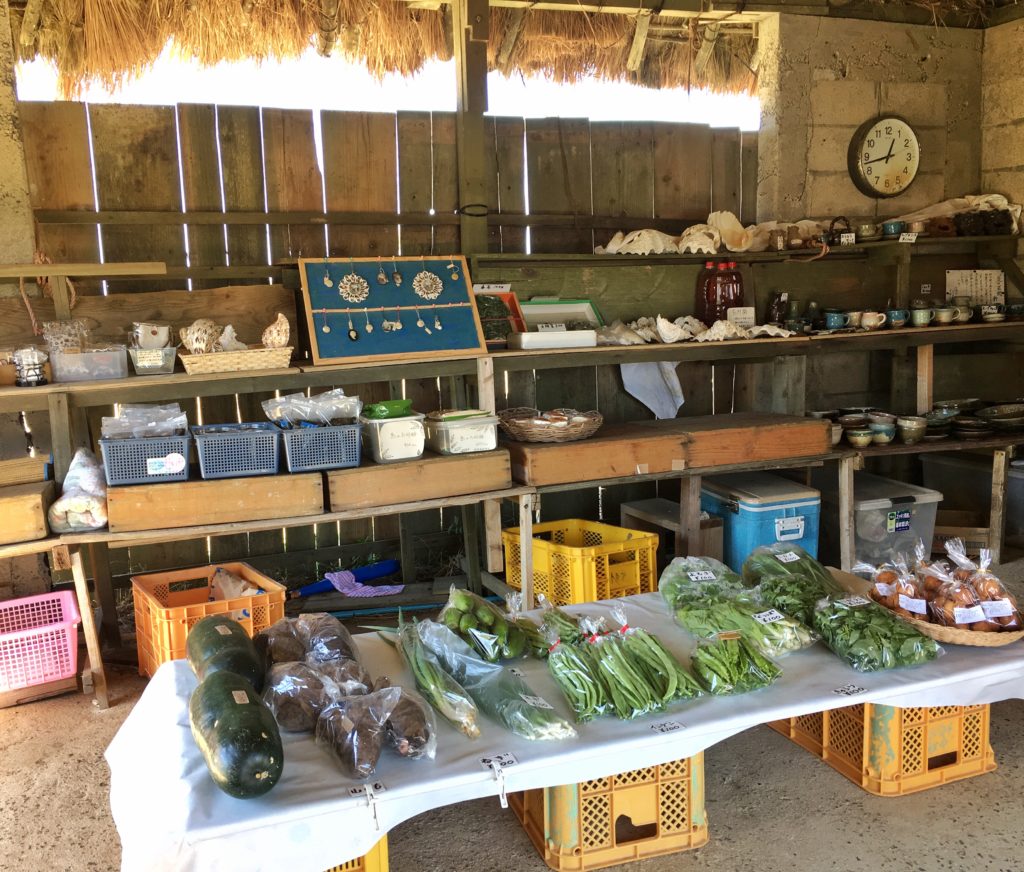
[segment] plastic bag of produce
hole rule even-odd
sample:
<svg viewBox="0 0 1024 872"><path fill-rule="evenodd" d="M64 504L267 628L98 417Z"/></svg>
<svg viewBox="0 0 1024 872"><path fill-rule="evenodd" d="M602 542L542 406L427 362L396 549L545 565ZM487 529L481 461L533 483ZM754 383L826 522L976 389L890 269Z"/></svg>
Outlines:
<svg viewBox="0 0 1024 872"><path fill-rule="evenodd" d="M661 709L663 704L660 695L648 682L644 674L639 671L631 658L625 653L621 634L616 632L603 633L590 621L580 622L586 638L582 644L594 661L605 686L612 710L618 718L626 720L645 715Z"/></svg>
<svg viewBox="0 0 1024 872"><path fill-rule="evenodd" d="M385 725L401 696L400 688L388 687L369 694L339 698L326 706L321 713L316 724L316 742L327 749L335 759L344 773L351 778L365 779L371 776L375 770L385 739Z"/></svg>
<svg viewBox="0 0 1024 872"><path fill-rule="evenodd" d="M420 639L445 670L464 687L481 710L519 736L533 740L558 740L576 737L576 732L570 724L555 712L550 703L540 697L519 677L502 666L483 660L446 625L431 621L421 621L416 626Z"/></svg>
<svg viewBox="0 0 1024 872"><path fill-rule="evenodd" d="M436 752L436 723L430 706L417 694L401 686L401 695L384 726L388 747L400 756L412 759L434 759ZM387 676L381 676L373 684L374 691L389 687L396 687Z"/></svg>
<svg viewBox="0 0 1024 872"><path fill-rule="evenodd" d="M296 635L305 644L307 662L313 661L322 663L337 660L359 660L358 650L348 630L332 615L325 613L308 613L296 617Z"/></svg>
<svg viewBox="0 0 1024 872"><path fill-rule="evenodd" d="M881 606L862 596L848 595L841 597L828 597L820 602L814 616L814 627L833 652L858 671L867 672L917 665L933 660L943 652L940 646L932 639L921 634L911 625L895 616Z"/></svg>
<svg viewBox="0 0 1024 872"><path fill-rule="evenodd" d="M712 695L722 695L748 692L773 684L781 674L781 670L774 662L760 654L754 645L748 643L738 631L723 632L711 639L701 640L692 656L692 668L698 682Z"/></svg>
<svg viewBox="0 0 1024 872"><path fill-rule="evenodd" d="M498 607L470 591L458 589L453 585L450 589L449 597L439 616L441 622L475 649L487 660L493 662L504 659L514 659L525 655L527 642L523 630L515 626Z"/></svg>
<svg viewBox="0 0 1024 872"><path fill-rule="evenodd" d="M317 720L327 701L322 677L312 668L301 662L282 662L271 666L268 671L262 696L263 700L274 715L281 729L290 732L311 732L315 729Z"/></svg>
<svg viewBox="0 0 1024 872"><path fill-rule="evenodd" d="M986 619L984 627L975 626L971 629L989 631L1020 630L1023 626L1016 598L1011 595L990 568L991 560L991 553L989 549L981 549L977 565L968 558L962 540L952 539L946 542L947 553L958 566L958 575L969 573L968 583L972 587L985 614Z"/></svg>
<svg viewBox="0 0 1024 872"><path fill-rule="evenodd" d="M619 606L613 606L612 617L619 625L618 631L623 651L635 669L655 693L658 700L664 706L674 701L693 698L702 695L702 690L693 678L664 646L657 637L642 628L629 625L624 610Z"/></svg>
<svg viewBox="0 0 1024 872"><path fill-rule="evenodd" d="M556 627L551 626L544 628L549 651L547 660L550 675L562 691L572 710L577 723L584 723L611 711L611 705L608 690L589 645L560 641ZM574 635L578 635L578 629L573 630Z"/></svg>
<svg viewBox="0 0 1024 872"><path fill-rule="evenodd" d="M868 575L872 582L867 596L879 604L902 617L927 621L929 610L928 596L915 575L911 572L901 555L896 561L876 567L863 563L854 564L853 571L858 574Z"/></svg>
<svg viewBox="0 0 1024 872"><path fill-rule="evenodd" d="M698 601L705 596L718 592L738 592L742 587L740 576L722 563L712 558L700 557L676 557L664 570L659 580L659 591L670 607L674 608L686 601Z"/></svg>
<svg viewBox="0 0 1024 872"><path fill-rule="evenodd" d="M997 631L998 625L989 622L981 605L980 599L970 581L971 575L963 573L958 577L956 572L949 574L942 572L934 565L931 572L940 585L929 603L929 610L933 623L962 630L973 630L985 632Z"/></svg>
<svg viewBox="0 0 1024 872"><path fill-rule="evenodd" d="M428 702L455 727L470 738L476 738L481 734L477 723L478 709L469 694L440 664L435 656L422 642L415 623L404 623L400 621L398 640L398 647L413 673L418 688Z"/></svg>
<svg viewBox="0 0 1024 872"><path fill-rule="evenodd" d="M325 692L331 698L364 694L370 692L372 685L372 680L359 661L346 659L323 662L318 660L312 655L307 655L306 663L319 674L325 685Z"/></svg>
<svg viewBox="0 0 1024 872"><path fill-rule="evenodd" d="M271 626L260 631L253 638L253 642L266 661L268 668L279 663L301 662L305 660L306 652L305 642L298 637L295 619L282 618Z"/></svg>
<svg viewBox="0 0 1024 872"><path fill-rule="evenodd" d="M751 586L760 585L769 577L790 577L795 576L815 584L815 588L823 591L822 595L836 595L842 593L842 589L827 569L798 545L782 542L755 548L744 563L742 573L744 582Z"/></svg>
<svg viewBox="0 0 1024 872"><path fill-rule="evenodd" d="M507 619L513 625L525 636L526 654L542 660L548 656L548 646L539 625L523 614L522 604L523 598L521 593L515 592L508 595L506 599Z"/></svg>
<svg viewBox="0 0 1024 872"><path fill-rule="evenodd" d="M542 609L541 618L542 630L546 637L550 631L554 633L555 637L563 643L574 644L580 641L583 636L580 628L578 619L551 603L542 593L538 597L538 601Z"/></svg>

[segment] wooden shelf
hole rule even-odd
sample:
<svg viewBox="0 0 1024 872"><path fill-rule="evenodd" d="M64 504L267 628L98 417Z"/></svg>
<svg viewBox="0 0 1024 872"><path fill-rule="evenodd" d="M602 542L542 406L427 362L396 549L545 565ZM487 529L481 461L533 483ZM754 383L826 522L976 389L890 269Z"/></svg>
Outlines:
<svg viewBox="0 0 1024 872"><path fill-rule="evenodd" d="M14 543L0 546L0 559L20 557L49 552L52 548L61 544L60 537L56 535L52 535L45 538L26 542Z"/></svg>
<svg viewBox="0 0 1024 872"><path fill-rule="evenodd" d="M1024 432L1008 432L1001 435L996 435L983 439L972 439L968 440L948 439L933 441L924 441L909 445L893 443L851 450L865 459L881 457L939 452L967 451L977 449L1003 449L1024 444Z"/></svg>

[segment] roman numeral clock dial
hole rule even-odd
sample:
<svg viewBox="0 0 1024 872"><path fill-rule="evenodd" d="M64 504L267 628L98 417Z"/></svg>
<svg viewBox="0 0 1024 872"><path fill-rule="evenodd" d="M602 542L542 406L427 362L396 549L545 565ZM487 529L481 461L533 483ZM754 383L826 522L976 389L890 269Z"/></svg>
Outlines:
<svg viewBox="0 0 1024 872"><path fill-rule="evenodd" d="M920 163L920 145L916 134L906 120L897 116L884 115L868 121L861 125L851 139L848 152L848 169L854 184L865 195L877 198L889 198L897 196L907 190L917 176Z"/></svg>

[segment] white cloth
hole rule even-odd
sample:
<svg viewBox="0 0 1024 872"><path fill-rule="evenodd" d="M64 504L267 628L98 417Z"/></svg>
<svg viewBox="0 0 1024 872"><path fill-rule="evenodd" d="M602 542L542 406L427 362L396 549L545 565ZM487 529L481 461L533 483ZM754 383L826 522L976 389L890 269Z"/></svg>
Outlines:
<svg viewBox="0 0 1024 872"><path fill-rule="evenodd" d="M578 727L579 739L561 742L532 742L518 738L481 715L481 738L471 742L445 723L439 724L437 759L410 761L385 752L373 778L385 788L376 799L377 824L365 798L349 794L356 783L344 777L329 756L309 737L284 734L286 763L281 781L263 798L243 801L231 798L214 787L188 728L187 702L196 681L184 660L162 665L105 753L111 772L111 810L122 841L122 870L280 870L317 872L368 852L386 831L421 812L447 804L499 794L498 783L479 758L511 751L519 762L504 770L506 790L512 791L577 782L685 758L756 724L864 702L903 706L971 705L1024 697L1024 644L992 649L947 646L946 655L925 666L861 675L819 644L780 660L784 675L771 688L733 697L705 697L676 705L669 711L627 723L608 716ZM695 642L673 621L658 593L615 600L625 608L630 625L646 627L686 662ZM404 685L413 681L392 647L370 634L356 636L365 663L373 675L387 674ZM525 660L517 663L531 687L566 717L572 717L544 662ZM581 614L607 614L606 605L590 604L568 609ZM852 697L835 692L849 685L864 689ZM655 728L671 722L681 726L667 734Z"/></svg>
<svg viewBox="0 0 1024 872"><path fill-rule="evenodd" d="M677 363L663 361L654 363L619 364L625 390L632 396L650 409L658 419L673 419L684 402L683 391L676 371Z"/></svg>

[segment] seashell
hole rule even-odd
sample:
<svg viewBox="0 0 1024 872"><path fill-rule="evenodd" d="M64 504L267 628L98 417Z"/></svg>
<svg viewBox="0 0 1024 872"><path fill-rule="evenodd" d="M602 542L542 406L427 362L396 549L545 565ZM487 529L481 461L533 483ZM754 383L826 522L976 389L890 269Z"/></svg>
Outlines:
<svg viewBox="0 0 1024 872"><path fill-rule="evenodd" d="M686 229L678 241L678 249L680 253L703 254L716 254L721 246L721 236L719 230L706 224L697 224Z"/></svg>
<svg viewBox="0 0 1024 872"><path fill-rule="evenodd" d="M646 255L651 254L674 253L678 252L675 238L660 231L649 229L644 229L630 232L617 247L616 254L629 254Z"/></svg>
<svg viewBox="0 0 1024 872"><path fill-rule="evenodd" d="M750 338L761 338L765 337L784 338L795 335L794 331L787 330L773 325L761 325L751 328L749 332Z"/></svg>
<svg viewBox="0 0 1024 872"><path fill-rule="evenodd" d="M737 339L746 339L750 338L747 331L726 320L715 321L713 326L696 337L696 341L700 342L721 341Z"/></svg>
<svg viewBox="0 0 1024 872"><path fill-rule="evenodd" d="M261 340L265 348L282 348L287 346L290 336L290 326L288 320L282 313L278 313L275 322L266 328L262 333Z"/></svg>
<svg viewBox="0 0 1024 872"><path fill-rule="evenodd" d="M688 315L676 319L673 323L678 327L686 329L694 336L700 335L708 329L704 323L692 315Z"/></svg>
<svg viewBox="0 0 1024 872"><path fill-rule="evenodd" d="M220 326L210 319L197 319L189 327L181 329L179 333L182 343L191 354L203 354L212 352L222 332Z"/></svg>
<svg viewBox="0 0 1024 872"><path fill-rule="evenodd" d="M226 325L216 344L214 350L217 351L236 351L247 350L249 347L238 339L233 325Z"/></svg>

